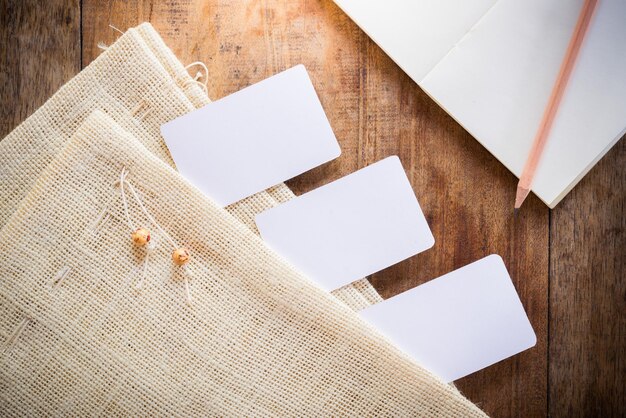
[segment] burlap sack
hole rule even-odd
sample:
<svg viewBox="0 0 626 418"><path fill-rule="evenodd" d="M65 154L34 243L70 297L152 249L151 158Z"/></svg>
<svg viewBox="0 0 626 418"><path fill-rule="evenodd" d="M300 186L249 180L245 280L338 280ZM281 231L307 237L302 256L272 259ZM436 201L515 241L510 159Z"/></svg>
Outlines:
<svg viewBox="0 0 626 418"><path fill-rule="evenodd" d="M308 415L341 416L483 416L482 412L448 385L423 370L362 322L352 310L309 282L265 246L255 234L188 183L103 114L96 112L80 127L64 150L51 162L0 234L0 332L3 341L0 362L0 409L5 415L120 416L283 416ZM143 250L131 245L118 179L124 166L146 209L173 239L190 250L192 304L186 304L183 270L172 263L164 235L154 232L159 243L150 258L147 278L140 292L133 288L141 273ZM138 203L128 200L128 211L139 225L151 224Z"/></svg>
<svg viewBox="0 0 626 418"><path fill-rule="evenodd" d="M203 88L191 78L185 69L155 31L150 24L144 23L136 28L130 29L92 63L65 85L43 106L0 142L0 227L4 224L28 191L40 173L65 144L76 129L93 110L100 109L108 114L159 158L173 166L173 162L165 144L160 135L161 124L210 102ZM226 209L255 231L254 215L292 197L292 193L283 183L230 206ZM359 309L382 300L368 280L364 279L334 292L336 296L355 309Z"/></svg>

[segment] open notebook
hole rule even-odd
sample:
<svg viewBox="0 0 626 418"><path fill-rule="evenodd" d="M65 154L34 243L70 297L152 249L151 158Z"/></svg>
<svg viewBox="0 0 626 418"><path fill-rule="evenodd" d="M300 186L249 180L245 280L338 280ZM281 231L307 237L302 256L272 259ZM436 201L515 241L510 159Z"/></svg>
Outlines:
<svg viewBox="0 0 626 418"><path fill-rule="evenodd" d="M520 176L540 120L584 0L385 0L334 0L410 77L514 174ZM552 209L626 132L626 0L600 0L558 112L531 190Z"/></svg>

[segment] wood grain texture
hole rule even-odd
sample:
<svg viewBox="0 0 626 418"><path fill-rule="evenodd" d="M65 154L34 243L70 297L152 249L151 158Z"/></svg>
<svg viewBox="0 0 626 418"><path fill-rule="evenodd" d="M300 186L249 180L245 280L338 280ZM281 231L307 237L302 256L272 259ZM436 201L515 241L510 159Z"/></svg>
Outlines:
<svg viewBox="0 0 626 418"><path fill-rule="evenodd" d="M598 164L560 204L552 213L551 227L550 340L550 412L553 417L622 417L626 416L626 216L626 176L624 170L626 163L626 143L623 138Z"/></svg>
<svg viewBox="0 0 626 418"><path fill-rule="evenodd" d="M2 40L17 36L42 38L35 42L53 43L57 47L39 48L37 55L57 76L39 81L34 73L30 88L18 90L3 89L3 121L12 121L4 130L21 120L54 91L53 84L76 71L82 53L82 66L89 64L100 52L98 42L111 43L120 35L109 24L123 30L149 20L183 63L204 60L210 71L208 89L215 100L294 65L305 63L341 146L342 157L288 182L299 195L387 156L399 154L437 242L431 250L372 276L375 287L387 298L494 252L502 255L539 339L536 347L459 381L457 387L490 415L498 417L520 416L613 415L623 415L625 325L624 318L624 168L626 158L622 141L552 213L534 196L530 196L517 220L511 215L517 179L414 84L331 0L177 0L82 1L82 52L76 29L45 32L48 7L76 10L76 1L57 1L10 12L19 17L3 18ZM37 56L15 50L0 57L12 73ZM60 38L67 39L67 46L56 45ZM65 60L56 55L67 47Z"/></svg>
<svg viewBox="0 0 626 418"><path fill-rule="evenodd" d="M0 102L0 138L4 138L13 128L38 108L61 86L80 70L81 43L80 38L80 9L79 0L51 0L43 2L35 0L0 0Z"/></svg>

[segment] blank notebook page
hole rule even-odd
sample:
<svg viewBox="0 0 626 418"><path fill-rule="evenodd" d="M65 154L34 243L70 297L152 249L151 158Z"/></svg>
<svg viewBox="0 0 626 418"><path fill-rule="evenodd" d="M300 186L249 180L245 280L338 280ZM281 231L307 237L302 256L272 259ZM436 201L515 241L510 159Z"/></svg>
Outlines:
<svg viewBox="0 0 626 418"><path fill-rule="evenodd" d="M582 6L583 0L499 0L464 39L433 68L420 84L427 92L509 169L519 178ZM556 117L531 190L553 208L626 131L626 0L600 0L583 44Z"/></svg>
<svg viewBox="0 0 626 418"><path fill-rule="evenodd" d="M405 0L334 0L338 5L410 76L441 106L519 178L584 0L425 0L421 1ZM549 206L553 208L626 131L626 0L599 0L598 5L558 112L532 187L533 192Z"/></svg>
<svg viewBox="0 0 626 418"><path fill-rule="evenodd" d="M419 82L455 45L496 2L495 0L336 0L336 4L346 12L414 81Z"/></svg>

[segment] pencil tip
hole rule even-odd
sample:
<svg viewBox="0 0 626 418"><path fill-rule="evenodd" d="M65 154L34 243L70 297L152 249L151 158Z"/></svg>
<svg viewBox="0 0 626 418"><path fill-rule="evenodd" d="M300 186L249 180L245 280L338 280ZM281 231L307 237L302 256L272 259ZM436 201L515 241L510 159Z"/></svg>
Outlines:
<svg viewBox="0 0 626 418"><path fill-rule="evenodd" d="M519 213L519 208L514 208L513 215L514 213L514 218L517 218Z"/></svg>
<svg viewBox="0 0 626 418"><path fill-rule="evenodd" d="M528 195L530 191L530 189L529 188L525 188L520 185L518 185L516 193L516 195L514 207L514 211L517 212Z"/></svg>

